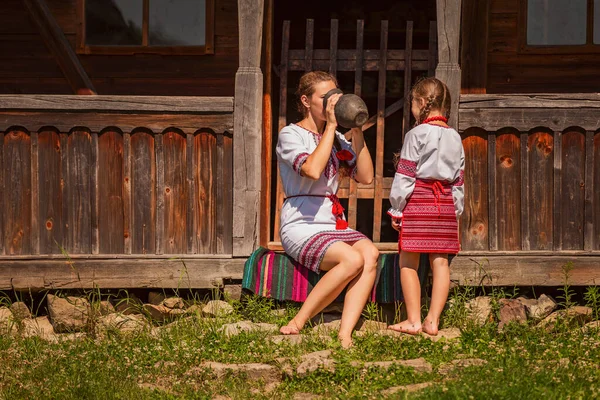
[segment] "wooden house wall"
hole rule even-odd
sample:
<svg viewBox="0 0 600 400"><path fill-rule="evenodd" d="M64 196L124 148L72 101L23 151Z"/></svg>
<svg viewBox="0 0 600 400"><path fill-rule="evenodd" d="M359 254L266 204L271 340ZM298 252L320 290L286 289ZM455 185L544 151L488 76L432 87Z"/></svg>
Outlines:
<svg viewBox="0 0 600 400"><path fill-rule="evenodd" d="M238 66L238 25L237 0L215 0L215 37L214 54L177 56L161 55L79 55L79 59L99 94L110 95L155 95L234 96L234 77ZM71 90L58 65L46 47L22 0L1 0L0 5L0 93L9 94L72 94ZM46 0L47 4L71 45L75 48L77 20L76 15L76 0Z"/></svg>

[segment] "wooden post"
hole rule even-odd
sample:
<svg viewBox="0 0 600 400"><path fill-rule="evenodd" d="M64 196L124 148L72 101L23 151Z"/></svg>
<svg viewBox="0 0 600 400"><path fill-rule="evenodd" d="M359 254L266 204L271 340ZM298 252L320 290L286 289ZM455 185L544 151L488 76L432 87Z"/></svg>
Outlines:
<svg viewBox="0 0 600 400"><path fill-rule="evenodd" d="M461 12L461 0L437 0L438 56L438 65L436 69L436 77L446 83L450 91L452 98L452 106L449 123L451 126L458 127L458 111L461 82L461 71L459 63L459 48L460 34Z"/></svg>
<svg viewBox="0 0 600 400"><path fill-rule="evenodd" d="M264 0L238 0L239 48L239 68L236 74L235 84L233 152L234 156L233 231L233 256L249 256L257 246L260 229L261 159L262 141L262 113L263 77L260 67L264 5Z"/></svg>

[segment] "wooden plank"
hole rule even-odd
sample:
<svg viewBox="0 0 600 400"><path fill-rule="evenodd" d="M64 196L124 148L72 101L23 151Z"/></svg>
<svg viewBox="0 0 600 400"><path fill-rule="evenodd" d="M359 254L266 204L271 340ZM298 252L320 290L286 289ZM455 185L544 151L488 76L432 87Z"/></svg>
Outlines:
<svg viewBox="0 0 600 400"><path fill-rule="evenodd" d="M131 180L132 174L131 165L132 161L131 142L131 135L128 131L123 134L123 179L122 183L123 203L123 252L126 254L132 254L132 240L131 236L132 228L132 206L131 187L132 189Z"/></svg>
<svg viewBox="0 0 600 400"><path fill-rule="evenodd" d="M489 223L488 229L489 247L490 250L498 250L498 223L497 200L496 154L496 132L488 132L488 189L488 205L489 215L488 219Z"/></svg>
<svg viewBox="0 0 600 400"><path fill-rule="evenodd" d="M384 117L386 118L390 116L396 112L404 108L405 96L385 108ZM362 128L363 132L365 131L377 123L378 114L375 114L369 118Z"/></svg>
<svg viewBox="0 0 600 400"><path fill-rule="evenodd" d="M61 167L61 155L62 151L61 147L59 134L51 130L39 132L38 139L39 179L39 198L44 200L39 202L39 210L38 214L40 223L38 228L39 240L39 252L43 254L54 254L61 252L55 241L62 244L63 232L62 196L61 185L62 176Z"/></svg>
<svg viewBox="0 0 600 400"><path fill-rule="evenodd" d="M74 127L83 125L90 130L99 132L108 127L116 127L123 131L132 131L138 128L143 127L159 133L171 127L176 127L184 133L194 133L200 129L210 129L216 132L233 132L233 114L209 114L205 115L183 114L156 115L140 114L114 114L92 113L57 113L8 111L0 113L0 128L5 130L12 126L18 125L23 126L31 131L50 126L62 132L68 132Z"/></svg>
<svg viewBox="0 0 600 400"><path fill-rule="evenodd" d="M224 280L241 280L245 259L219 258L164 259L136 258L125 259L105 258L106 259L36 260L3 260L3 267L0 271L0 290L37 291L51 289L99 289L154 288L193 289L209 289L222 286Z"/></svg>
<svg viewBox="0 0 600 400"><path fill-rule="evenodd" d="M60 155L61 159L60 168L61 168L60 179L61 199L62 205L62 237L58 238L57 243L61 252L66 251L68 248L70 227L69 224L69 215L70 211L69 196L68 198L70 184L69 181L69 135L66 133L59 133L60 141Z"/></svg>
<svg viewBox="0 0 600 400"><path fill-rule="evenodd" d="M281 131L287 124L287 94L288 72L288 62L290 31L290 20L283 21L281 57L281 62L279 70L280 84L279 112L278 121L278 131ZM276 199L274 225L274 232L273 234L274 240L279 240L280 216L280 211L283 204L285 195L283 190L279 168L277 168Z"/></svg>
<svg viewBox="0 0 600 400"><path fill-rule="evenodd" d="M387 58L386 60L388 40L388 20L381 20L380 48L380 62L381 67L379 71L378 82L377 122L376 145L375 178L374 213L373 224L373 242L380 242L381 231L382 209L382 201L383 197L381 188L382 184L383 176L384 140L385 136L385 119L384 115L385 109L386 69Z"/></svg>
<svg viewBox="0 0 600 400"><path fill-rule="evenodd" d="M435 21L430 21L429 37L428 56L428 76L431 77L435 76L435 69L437 65L437 55L438 51L437 44L437 25Z"/></svg>
<svg viewBox="0 0 600 400"><path fill-rule="evenodd" d="M305 44L304 69L305 72L309 72L313 70L313 56L314 34L314 19L307 19L306 23Z"/></svg>
<svg viewBox="0 0 600 400"><path fill-rule="evenodd" d="M4 191L0 195L0 255L5 254L5 235L4 210L6 206L5 196ZM4 169L5 171L4 162L4 149L5 145L4 136L5 138L4 132L0 130L0 187L4 188Z"/></svg>
<svg viewBox="0 0 600 400"><path fill-rule="evenodd" d="M462 84L460 89L464 93L486 93L487 81L487 70L488 38L489 12L491 0L463 0L462 9L461 50Z"/></svg>
<svg viewBox="0 0 600 400"><path fill-rule="evenodd" d="M157 243L158 206L157 197L158 165L163 163L159 159L163 153L157 149L158 135L156 140L150 132L139 130L133 132L131 136L131 150L132 156L131 187L132 219L131 230L132 254L155 254L158 248Z"/></svg>
<svg viewBox="0 0 600 400"><path fill-rule="evenodd" d="M223 207L221 217L224 221L223 242L223 252L226 254L232 254L233 248L233 197L233 147L231 135L224 134L223 136L223 172L224 176L223 183Z"/></svg>
<svg viewBox="0 0 600 400"><path fill-rule="evenodd" d="M528 161L529 201L526 213L522 215L523 221L527 220L529 227L529 245L531 250L553 250L553 204L554 182L554 139L551 132L543 129L538 129L530 131L527 144ZM521 174L525 175L525 169Z"/></svg>
<svg viewBox="0 0 600 400"><path fill-rule="evenodd" d="M530 250L530 231L529 220L530 200L529 196L530 192L529 166L528 137L528 132L520 132L520 162L521 204L520 214L521 226L521 250Z"/></svg>
<svg viewBox="0 0 600 400"><path fill-rule="evenodd" d="M186 233L187 207L186 162L186 139L178 132L172 130L167 132L163 135L164 157L164 235L164 248L165 254L179 254L186 253L187 248Z"/></svg>
<svg viewBox="0 0 600 400"><path fill-rule="evenodd" d="M474 129L463 133L463 144L466 162L465 167L465 209L459 223L461 242L461 251L470 250L488 250L490 246L488 235L489 226L488 222L489 216L488 206L489 202L488 191L488 135L484 130Z"/></svg>
<svg viewBox="0 0 600 400"><path fill-rule="evenodd" d="M163 146L164 134L160 134L155 136L155 150L156 172L156 243L156 254L165 254L165 154Z"/></svg>
<svg viewBox="0 0 600 400"><path fill-rule="evenodd" d="M124 234L125 230L124 217L124 202L123 183L125 179L124 164L124 139L123 134L114 130L106 130L98 137L98 155L97 170L99 171L97 179L97 196L93 196L99 200L96 206L97 211L98 241L98 253L92 254L125 254L124 243Z"/></svg>
<svg viewBox="0 0 600 400"><path fill-rule="evenodd" d="M40 201L39 180L39 157L38 136L38 132L30 132L31 142L31 231L31 250L32 254L40 254L39 216Z"/></svg>
<svg viewBox="0 0 600 400"><path fill-rule="evenodd" d="M498 228L498 250L520 250L522 241L521 238L521 184L520 140L515 131L507 129L508 130L498 132L496 139L496 157L495 161L496 165L496 204Z"/></svg>
<svg viewBox="0 0 600 400"><path fill-rule="evenodd" d="M99 198L100 194L98 185L99 165L99 151L98 134L92 131L91 138L90 187L91 221L91 250L92 254L99 254L100 250L99 216Z"/></svg>
<svg viewBox="0 0 600 400"><path fill-rule="evenodd" d="M225 181L226 167L230 172L233 165L225 166L224 157L224 139L223 135L217 135L213 149L213 163L214 167L212 170L214 185L214 192L211 196L214 200L215 230L214 235L214 251L210 253L225 254L224 243L225 239L224 235L226 222L225 202L224 198L225 194L224 181ZM265 174L265 181L271 174ZM262 224L261 231L262 233Z"/></svg>
<svg viewBox="0 0 600 400"><path fill-rule="evenodd" d="M233 113L233 97L224 96L220 97L178 96L143 96L99 95L91 97L84 97L73 95L21 95L1 94L0 99L0 109L26 111L66 111L89 112L104 112L108 113L121 112L174 114L179 113Z"/></svg>
<svg viewBox="0 0 600 400"><path fill-rule="evenodd" d="M62 70L74 93L81 94L95 94L96 91L92 83L74 51L44 0L23 0L26 6L32 19L37 27L46 45L55 58Z"/></svg>
<svg viewBox="0 0 600 400"><path fill-rule="evenodd" d="M356 60L339 60L339 53L347 50L338 49L338 59L336 63L336 71L353 72L356 68ZM386 67L387 71L405 71L405 60L388 60ZM379 72L379 60L365 59L363 61L363 71L372 72ZM420 71L427 72L429 67L429 62L426 60L413 60L412 67L413 71ZM289 60L288 71L304 71L305 60ZM328 70L330 65L329 60L312 59L313 70ZM366 53L368 49L363 52Z"/></svg>
<svg viewBox="0 0 600 400"><path fill-rule="evenodd" d="M593 192L592 190L593 196L592 204L594 205L594 220L593 218L594 229L593 250L600 250L600 179L600 132L596 132L594 136L593 145L593 188L597 189Z"/></svg>
<svg viewBox="0 0 600 400"><path fill-rule="evenodd" d="M354 94L360 97L362 93L363 65L363 59L362 59L364 39L364 20L358 20L357 23L356 50L356 69L354 77ZM352 229L356 229L357 215L357 207L358 203L357 198L357 183L354 179L350 179L349 188L348 213L348 219L349 225ZM367 128L362 129L366 130Z"/></svg>
<svg viewBox="0 0 600 400"><path fill-rule="evenodd" d="M4 140L4 159L3 180L6 187L2 190L4 197L4 235L5 251L7 255L31 254L31 183L31 135L16 129L6 132Z"/></svg>
<svg viewBox="0 0 600 400"><path fill-rule="evenodd" d="M67 206L66 221L68 228L66 246L66 250L69 254L92 253L92 186L92 170L94 166L92 158L92 136L89 132L77 130L71 132L68 138L68 174L65 179L68 183L66 200Z"/></svg>
<svg viewBox="0 0 600 400"><path fill-rule="evenodd" d="M337 63L338 41L338 32L339 24L337 19L331 19L330 32L330 58L329 73L335 77L337 74Z"/></svg>
<svg viewBox="0 0 600 400"><path fill-rule="evenodd" d="M219 217L217 213L221 206L216 203L216 194L215 179L219 169L217 168L216 139L215 135L208 133L199 133L195 139L195 148L194 152L197 158L195 175L196 187L195 191L198 193L197 206L197 216L198 220L196 224L197 228L197 247L199 253L213 254L217 252L216 247L216 230Z"/></svg>
<svg viewBox="0 0 600 400"><path fill-rule="evenodd" d="M347 68L352 67L351 71L355 69L356 55L356 49L347 49L338 49L338 66L343 65ZM363 56L364 63L376 68L374 71L378 71L378 67L381 53L380 49L364 49ZM390 64L398 66L401 62L403 66L407 51L403 49L393 50L389 49L386 53L386 57L388 61L388 70ZM312 53L313 67L316 65L323 65L323 63L329 63L330 57L330 53L329 49L313 49ZM414 49L412 53L413 61L421 63L424 71L428 71L429 55L429 50ZM297 65L298 61L304 63L306 55L306 49L291 49L288 54L288 58L290 65Z"/></svg>
<svg viewBox="0 0 600 400"><path fill-rule="evenodd" d="M554 131L554 174L553 211L553 248L556 252L562 250L562 227L561 222L562 191L562 133L559 131Z"/></svg>
<svg viewBox="0 0 600 400"><path fill-rule="evenodd" d="M585 142L585 160L584 164L585 168L585 200L584 235L584 250L590 251L594 249L594 173L594 131L586 131Z"/></svg>
<svg viewBox="0 0 600 400"><path fill-rule="evenodd" d="M460 109L460 115L459 130L463 131L471 127L480 127L487 130L498 130L508 126L521 130L527 131L533 127L540 126L546 127L554 131L559 130L561 131L572 126L578 126L585 130L596 130L600 124L600 119L598 112L587 109L554 109L550 111L543 108L531 108L515 109L509 108L487 109L465 109Z"/></svg>
<svg viewBox="0 0 600 400"><path fill-rule="evenodd" d="M564 205L568 205L561 210L560 215L560 221L562 229L561 236L562 249L567 250L579 250L584 248L585 186L585 133L581 131L573 129L562 133L561 202Z"/></svg>
<svg viewBox="0 0 600 400"><path fill-rule="evenodd" d="M149 0L143 0L143 6L142 29L142 46L148 46L149 42Z"/></svg>
<svg viewBox="0 0 600 400"><path fill-rule="evenodd" d="M404 104L402 126L402 138L403 144L405 135L409 131L411 126L410 122L411 116L411 98L410 94L412 87L412 59L413 37L413 21L407 21L406 30L406 55L404 75Z"/></svg>
<svg viewBox="0 0 600 400"><path fill-rule="evenodd" d="M530 94L462 94L460 98L460 109L495 108L600 108L600 93L560 93L556 94L550 93L534 93Z"/></svg>
<svg viewBox="0 0 600 400"><path fill-rule="evenodd" d="M451 280L459 285L486 286L559 286L564 285L564 273L563 268L565 264L572 263L573 268L569 273L569 284L577 286L597 285L600 260L600 256L558 256L554 255L538 256L524 256L519 254L512 256L498 256L490 255L478 257L457 255L451 262Z"/></svg>
<svg viewBox="0 0 600 400"><path fill-rule="evenodd" d="M186 157L187 163L186 167L187 203L186 226L187 250L187 254L196 254L198 251L198 244L196 238L197 230L201 229L199 224L196 224L196 217L197 211L196 206L197 198L200 194L195 189L195 175L194 171L195 157L194 144L195 135L189 134L185 135L186 141ZM218 170L214 170L214 174L219 174Z"/></svg>

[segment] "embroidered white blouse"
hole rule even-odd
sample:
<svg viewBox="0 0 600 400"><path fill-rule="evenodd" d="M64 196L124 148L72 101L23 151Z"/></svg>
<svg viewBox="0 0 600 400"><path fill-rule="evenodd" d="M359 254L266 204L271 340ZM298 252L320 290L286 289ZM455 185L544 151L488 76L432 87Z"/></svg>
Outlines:
<svg viewBox="0 0 600 400"><path fill-rule="evenodd" d="M452 193L457 217L461 215L464 209L464 174L465 156L460 135L453 129L431 124L420 124L406 134L389 197L391 204L388 214L394 218L401 218L408 199L414 190L416 179L436 180L452 184Z"/></svg>

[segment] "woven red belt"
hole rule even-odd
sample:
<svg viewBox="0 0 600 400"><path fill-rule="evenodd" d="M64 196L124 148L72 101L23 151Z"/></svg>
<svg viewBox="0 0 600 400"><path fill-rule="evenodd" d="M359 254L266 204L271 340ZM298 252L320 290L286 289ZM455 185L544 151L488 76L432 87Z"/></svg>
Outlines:
<svg viewBox="0 0 600 400"><path fill-rule="evenodd" d="M332 201L332 213L335 217L336 221L336 230L344 230L348 228L348 223L343 218L344 208L340 202L339 198L334 194L327 195L305 194L296 195L287 197L284 201L292 198L301 197L312 197L327 198Z"/></svg>
<svg viewBox="0 0 600 400"><path fill-rule="evenodd" d="M432 181L417 180L415 185L418 187L423 187L431 189L434 195L434 200L435 204L438 209L438 215L441 215L441 195L444 194L445 196L444 186L441 181L436 180Z"/></svg>

